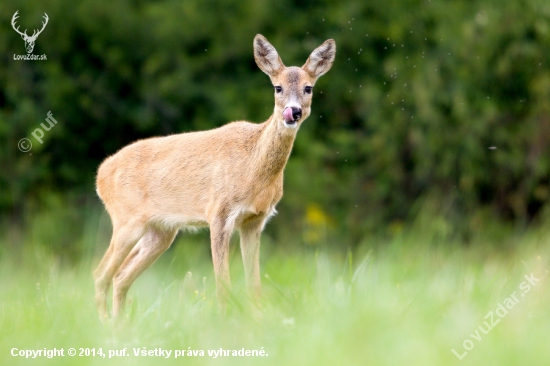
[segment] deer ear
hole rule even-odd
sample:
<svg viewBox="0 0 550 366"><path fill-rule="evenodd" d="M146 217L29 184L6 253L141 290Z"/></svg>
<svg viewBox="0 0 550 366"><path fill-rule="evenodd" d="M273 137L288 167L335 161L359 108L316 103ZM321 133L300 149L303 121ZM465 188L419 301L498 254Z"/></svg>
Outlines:
<svg viewBox="0 0 550 366"><path fill-rule="evenodd" d="M336 50L336 45L334 39L329 39L320 46L313 51L306 62L302 68L307 72L313 77L317 78L329 71L334 61Z"/></svg>
<svg viewBox="0 0 550 366"><path fill-rule="evenodd" d="M284 67L283 63L276 50L267 40L263 35L257 34L254 39L254 57L257 64L260 69L265 73L270 76L274 76L278 74Z"/></svg>

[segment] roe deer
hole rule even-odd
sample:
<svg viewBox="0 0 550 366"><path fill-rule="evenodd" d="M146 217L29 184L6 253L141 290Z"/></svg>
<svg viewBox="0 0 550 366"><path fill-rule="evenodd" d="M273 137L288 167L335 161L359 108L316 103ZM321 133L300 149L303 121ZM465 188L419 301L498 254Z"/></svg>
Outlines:
<svg viewBox="0 0 550 366"><path fill-rule="evenodd" d="M222 311L226 302L230 285L228 253L230 237L234 229L240 230L240 243L247 286L254 299L260 296L260 280L259 257L260 235L268 219L275 214L275 206L283 194L283 171L289 157L296 134L301 124L310 114L313 87L317 79L331 68L337 47L331 38L314 50L302 67L285 67L274 47L261 35L256 35L253 43L255 60L260 69L269 76L274 87L275 105L273 114L266 122L259 124L241 121L231 123L212 130L145 139L127 146L105 160L99 167L97 177L97 191L112 220L113 232L110 245L95 272L95 299L101 318L108 317L106 298L111 282L113 283L113 318L119 316L123 310L128 289L138 276L168 249L180 228L209 226L218 303Z"/></svg>

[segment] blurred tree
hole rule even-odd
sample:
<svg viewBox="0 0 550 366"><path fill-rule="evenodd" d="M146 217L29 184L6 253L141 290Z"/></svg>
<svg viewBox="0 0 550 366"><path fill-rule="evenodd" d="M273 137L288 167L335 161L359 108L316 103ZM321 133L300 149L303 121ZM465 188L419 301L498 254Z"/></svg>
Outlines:
<svg viewBox="0 0 550 366"><path fill-rule="evenodd" d="M0 9L0 44L0 164L0 211L12 216L29 202L41 202L50 191L93 195L94 172L102 159L138 138L217 127L231 120L263 121L271 114L273 102L270 81L254 64L251 41L256 33L262 33L276 46L286 65L302 65L313 48L329 37L336 39L338 50L335 65L316 85L312 115L301 129L285 177L285 196L280 206L279 228L291 231L303 229L306 207L316 207L356 244L366 232L409 220L412 206L421 197L439 197L450 200L455 215L465 218L479 210L491 210L493 218L527 223L547 203L550 192L550 71L547 51L550 47L550 4L541 0L525 0L503 3L490 0L453 2L378 0L271 1L237 2L227 0L151 1L29 1L15 0ZM25 53L22 40L11 28L10 19L19 9L21 28L35 29L45 11L51 20L36 42L34 54L47 54L47 61L15 61L13 55ZM51 110L59 125L44 134L43 145L33 141L32 133ZM34 145L29 153L18 151L17 142L26 136ZM281 231L272 223L272 234Z"/></svg>

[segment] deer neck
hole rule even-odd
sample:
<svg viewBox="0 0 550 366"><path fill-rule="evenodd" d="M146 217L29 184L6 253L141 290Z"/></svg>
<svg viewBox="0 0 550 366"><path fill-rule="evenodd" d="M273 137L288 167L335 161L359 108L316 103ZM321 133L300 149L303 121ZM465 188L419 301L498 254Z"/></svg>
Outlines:
<svg viewBox="0 0 550 366"><path fill-rule="evenodd" d="M270 181L278 177L282 174L291 152L296 135L297 129L290 130L286 128L272 115L267 121L263 123L262 130L256 144L254 151L255 169L255 173L261 177L265 181Z"/></svg>

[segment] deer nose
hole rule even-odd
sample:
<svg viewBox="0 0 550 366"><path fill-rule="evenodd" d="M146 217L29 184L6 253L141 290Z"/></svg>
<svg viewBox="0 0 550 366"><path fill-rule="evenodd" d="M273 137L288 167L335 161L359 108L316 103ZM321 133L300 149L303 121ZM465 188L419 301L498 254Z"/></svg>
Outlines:
<svg viewBox="0 0 550 366"><path fill-rule="evenodd" d="M297 107L286 107L283 112L283 116L285 120L286 123L291 124L295 123L298 119L300 119L302 115L302 111L301 108Z"/></svg>
<svg viewBox="0 0 550 366"><path fill-rule="evenodd" d="M294 120L296 120L300 119L302 115L302 111L301 108L293 107L291 107L292 111L292 116Z"/></svg>

